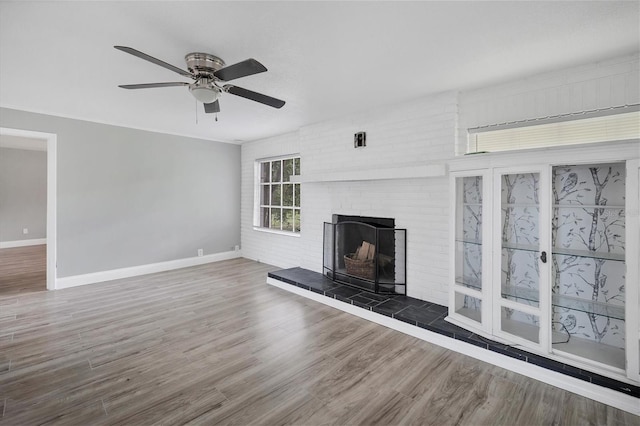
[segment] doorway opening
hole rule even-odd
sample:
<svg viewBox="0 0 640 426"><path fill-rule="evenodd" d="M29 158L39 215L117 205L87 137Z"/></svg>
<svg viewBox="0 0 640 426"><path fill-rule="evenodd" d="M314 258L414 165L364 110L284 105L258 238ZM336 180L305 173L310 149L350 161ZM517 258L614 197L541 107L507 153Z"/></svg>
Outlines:
<svg viewBox="0 0 640 426"><path fill-rule="evenodd" d="M8 160L28 162L30 167L35 167L33 173L43 173L42 180L46 179L46 183L33 180L32 184L37 186L44 184L44 188L27 188L13 177L3 176L4 194L22 205L17 207L29 210L22 219L16 219L16 212L5 211L4 229L0 229L0 249L4 253L0 256L1 268L8 268L16 279L16 287L24 286L27 290L29 277L36 277L40 272L40 283L44 275L47 290L56 289L56 193L57 139L56 134L0 127L0 149L5 150L5 154L11 154L12 158L3 157ZM46 200L37 199L37 191L46 192ZM44 224L37 216L43 213L35 210L44 209ZM38 153L43 156L42 151L46 151L46 159L38 160ZM25 274L20 273L20 268L26 268ZM12 169L19 171L21 167L12 167ZM42 164L47 170L38 169Z"/></svg>

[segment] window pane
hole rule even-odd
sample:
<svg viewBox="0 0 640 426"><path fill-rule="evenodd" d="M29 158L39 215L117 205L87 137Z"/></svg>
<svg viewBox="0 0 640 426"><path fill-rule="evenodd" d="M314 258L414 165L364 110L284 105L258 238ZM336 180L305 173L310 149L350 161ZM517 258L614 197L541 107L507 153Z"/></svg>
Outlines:
<svg viewBox="0 0 640 426"><path fill-rule="evenodd" d="M521 127L507 128L478 132L469 132L467 152L500 151L578 144L638 139L640 132L640 111L634 111L617 114L583 118L571 120L530 125L523 123Z"/></svg>
<svg viewBox="0 0 640 426"><path fill-rule="evenodd" d="M278 160L276 161L271 162L272 167L271 172L272 182L280 182L281 180L281 169L282 161Z"/></svg>
<svg viewBox="0 0 640 426"><path fill-rule="evenodd" d="M266 184L268 185L262 185L261 201L261 205L269 205L270 203L270 191L271 193L270 185Z"/></svg>
<svg viewBox="0 0 640 426"><path fill-rule="evenodd" d="M270 162L263 162L265 163L261 163L261 171L260 182L262 183L269 182L270 172Z"/></svg>
<svg viewBox="0 0 640 426"><path fill-rule="evenodd" d="M297 210L297 208L294 212L294 231L296 232L300 232L300 210Z"/></svg>
<svg viewBox="0 0 640 426"><path fill-rule="evenodd" d="M259 194L259 202L258 211L260 226L262 227L293 232L300 232L301 215L300 206L301 184L292 182L292 176L299 176L301 164L299 157L290 157L277 160L259 162L259 182L257 182Z"/></svg>
<svg viewBox="0 0 640 426"><path fill-rule="evenodd" d="M270 228L275 229L281 229L281 209L277 208L271 208L271 221Z"/></svg>
<svg viewBox="0 0 640 426"><path fill-rule="evenodd" d="M290 176L295 173L293 173L293 167L294 169L293 163L293 159L287 159L283 161L283 182L289 182L290 180Z"/></svg>
<svg viewBox="0 0 640 426"><path fill-rule="evenodd" d="M285 206L293 206L293 186L295 185L289 184L284 184L282 185L283 191L283 197L282 201L283 201L282 205Z"/></svg>
<svg viewBox="0 0 640 426"><path fill-rule="evenodd" d="M281 189L282 185L276 184L272 185L271 186L271 205L276 206L280 206L281 204Z"/></svg>
<svg viewBox="0 0 640 426"><path fill-rule="evenodd" d="M289 231L293 231L294 227L294 216L293 209L283 209L282 212L282 229L285 230Z"/></svg>

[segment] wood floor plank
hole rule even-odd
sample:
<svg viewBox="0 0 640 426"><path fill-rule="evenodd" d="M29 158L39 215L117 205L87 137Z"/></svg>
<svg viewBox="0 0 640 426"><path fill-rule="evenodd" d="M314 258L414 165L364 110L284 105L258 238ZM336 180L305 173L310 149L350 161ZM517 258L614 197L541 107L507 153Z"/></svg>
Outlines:
<svg viewBox="0 0 640 426"><path fill-rule="evenodd" d="M46 245L30 246L0 249L0 294L5 295L19 295L43 291L46 289Z"/></svg>
<svg viewBox="0 0 640 426"><path fill-rule="evenodd" d="M9 291L0 291L0 425L49 424L105 425L188 424L267 425L416 424L459 425L506 424L580 424L639 425L638 417L502 369L447 350L265 284L266 274L275 267L243 259L238 259L52 292L28 290L27 276L18 272L31 261L42 270L44 250L38 256L32 254L8 267L1 281Z"/></svg>

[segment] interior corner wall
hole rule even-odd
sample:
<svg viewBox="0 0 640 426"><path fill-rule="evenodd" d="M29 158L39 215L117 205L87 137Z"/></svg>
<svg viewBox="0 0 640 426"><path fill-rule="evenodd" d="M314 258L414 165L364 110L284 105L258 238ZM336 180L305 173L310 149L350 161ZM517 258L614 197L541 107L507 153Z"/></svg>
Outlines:
<svg viewBox="0 0 640 426"><path fill-rule="evenodd" d="M617 57L576 67L558 70L492 86L459 93L458 140L456 146L456 154L465 154L467 141L467 130L471 128L528 120L532 120L555 116L636 104L640 104L640 54Z"/></svg>
<svg viewBox="0 0 640 426"><path fill-rule="evenodd" d="M10 109L0 108L0 127L53 133L57 135L57 278L195 257L200 247L205 255L232 251L240 242L240 146L113 126Z"/></svg>
<svg viewBox="0 0 640 426"><path fill-rule="evenodd" d="M282 267L301 267L318 272L322 271L323 247L323 222L331 222L333 214L390 217L396 218L396 227L407 229L407 295L446 305L448 294L448 179L444 174L433 177L375 179L375 170L380 169L395 171L401 176L406 167L418 164L443 164L453 157L455 141L457 98L456 93L450 92L397 105L369 111L304 127L293 133L249 143L242 144L242 247L244 256ZM253 229L254 187L254 164L257 159L296 153L301 154L301 237L273 234ZM334 181L333 177L352 170L368 171L365 178L348 181ZM367 147L354 149L353 134L359 131L367 131ZM314 180L305 180L305 176L315 176Z"/></svg>
<svg viewBox="0 0 640 426"><path fill-rule="evenodd" d="M4 242L46 238L47 188L47 152L43 151L9 148L0 148L0 243ZM28 234L23 234L23 228L28 228Z"/></svg>
<svg viewBox="0 0 640 426"><path fill-rule="evenodd" d="M241 192L242 196L241 205L241 243L243 257L283 268L300 266L301 237L292 235L272 233L254 228L254 199L255 179L254 168L257 160L265 159L278 156L300 154L300 142L298 132L293 132L288 134L242 144L241 149L241 173L242 177ZM304 214L301 219L301 228L305 226ZM301 197L304 204L305 197L304 192ZM304 169L304 159L301 165Z"/></svg>

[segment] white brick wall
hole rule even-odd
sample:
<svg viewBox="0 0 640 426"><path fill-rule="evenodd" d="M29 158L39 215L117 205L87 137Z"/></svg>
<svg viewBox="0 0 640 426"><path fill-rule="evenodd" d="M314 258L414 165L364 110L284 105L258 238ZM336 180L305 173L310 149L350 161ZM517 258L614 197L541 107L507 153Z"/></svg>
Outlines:
<svg viewBox="0 0 640 426"><path fill-rule="evenodd" d="M298 132L294 132L267 139L246 143L241 146L241 249L244 257L285 268L300 266L299 254L300 250L300 238L295 236L283 235L254 230L253 226L254 210L254 186L255 182L254 169L255 161L259 159L300 153L300 146Z"/></svg>
<svg viewBox="0 0 640 426"><path fill-rule="evenodd" d="M309 126L300 129L305 165L304 174L315 175L322 172L382 168L392 167L399 168L409 165L432 163L441 163L449 158L452 153L449 137L453 135L456 119L456 99L454 93L447 93L423 99L401 105L389 106L353 116ZM367 131L367 148L353 149L353 134L359 131Z"/></svg>
<svg viewBox="0 0 640 426"><path fill-rule="evenodd" d="M461 155L465 151L468 128L525 120L640 103L640 54L615 58L568 69L564 69L490 87L459 93L459 136L456 153Z"/></svg>
<svg viewBox="0 0 640 426"><path fill-rule="evenodd" d="M639 55L632 55L565 70L561 70L495 86L457 94L450 92L397 105L382 108L304 127L293 133L242 145L242 247L244 256L282 267L300 266L318 272L322 271L322 222L331 221L333 214L394 217L398 227L407 229L407 288L410 296L446 305L448 301L449 190L446 176L373 180L376 170L392 168L399 174L416 165L445 164L454 157L454 150L463 153L467 128L601 108L640 103ZM302 160L302 230L300 238L259 232L253 229L254 163L257 158L299 153ZM367 131L367 148L353 149L353 134L358 131ZM359 180L335 182L330 177L352 170L358 170ZM312 176L304 183L305 176Z"/></svg>
<svg viewBox="0 0 640 426"><path fill-rule="evenodd" d="M303 239L305 248L301 255L301 267L321 272L322 264L322 222L331 222L332 214L356 215L395 218L397 228L407 228L407 289L410 296L443 304L447 302L448 252L448 200L447 177L438 178L406 179L375 181L317 183L305 184L303 198L304 208Z"/></svg>
<svg viewBox="0 0 640 426"><path fill-rule="evenodd" d="M242 145L242 247L244 256L283 267L300 266L318 272L322 272L323 240L323 222L330 222L333 214L372 216L395 218L397 227L407 228L407 288L410 296L445 304L447 300L448 204L447 177L391 179L374 180L376 169L395 169L399 175L405 168L419 164L441 164L453 157L456 123L456 93L445 93L400 105L390 106L352 116L304 127L295 133ZM271 234L254 230L252 226L253 210L254 163L256 159L299 152L302 156L301 238ZM338 173L352 170L365 171L363 181L331 182L331 172ZM367 147L357 149L353 148L353 134L358 131L367 131ZM306 176L329 176L318 181L304 181Z"/></svg>

